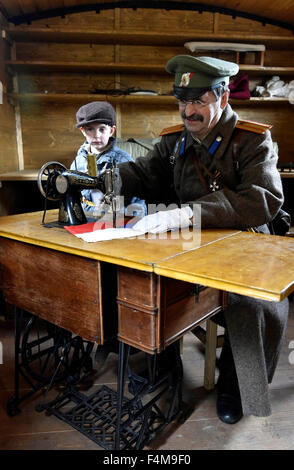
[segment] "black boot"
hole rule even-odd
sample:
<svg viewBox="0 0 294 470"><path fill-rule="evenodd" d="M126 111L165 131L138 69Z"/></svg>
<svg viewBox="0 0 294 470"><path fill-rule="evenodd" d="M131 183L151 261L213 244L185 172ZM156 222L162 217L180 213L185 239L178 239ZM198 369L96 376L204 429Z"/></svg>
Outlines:
<svg viewBox="0 0 294 470"><path fill-rule="evenodd" d="M220 358L219 365L220 374L217 384L217 414L220 420L228 424L233 424L239 421L243 416L241 400L236 371L230 344L226 334Z"/></svg>

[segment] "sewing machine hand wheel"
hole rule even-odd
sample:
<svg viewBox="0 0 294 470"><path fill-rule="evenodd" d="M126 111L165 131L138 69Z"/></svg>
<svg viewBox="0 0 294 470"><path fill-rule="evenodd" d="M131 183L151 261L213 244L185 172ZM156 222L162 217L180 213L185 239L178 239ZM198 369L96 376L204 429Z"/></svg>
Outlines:
<svg viewBox="0 0 294 470"><path fill-rule="evenodd" d="M37 181L39 190L44 197L49 200L56 200L60 199L60 194L56 191L54 182L57 176L61 174L65 170L67 170L67 168L59 162L51 161L43 165L39 171Z"/></svg>

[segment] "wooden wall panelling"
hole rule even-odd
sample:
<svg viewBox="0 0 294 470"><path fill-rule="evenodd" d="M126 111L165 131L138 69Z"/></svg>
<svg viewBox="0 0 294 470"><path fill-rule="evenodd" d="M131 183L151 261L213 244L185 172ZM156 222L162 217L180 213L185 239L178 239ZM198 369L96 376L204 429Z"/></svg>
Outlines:
<svg viewBox="0 0 294 470"><path fill-rule="evenodd" d="M73 30L94 31L97 27L104 31L112 31L116 29L127 31L133 30L134 31L152 32L156 31L160 32L165 31L169 32L186 30L195 31L213 32L214 24L213 15L207 12L200 14L197 12L156 10L150 9L138 9L135 11L131 9L116 9L101 11L98 15L94 12L87 12L68 15L64 18L59 17L36 20L30 25L23 24L19 26L12 26L13 29L25 29L28 31L35 28L47 30L50 29L58 31L61 27L64 30Z"/></svg>
<svg viewBox="0 0 294 470"><path fill-rule="evenodd" d="M17 153L15 133L15 120L13 107L7 99L8 79L7 73L5 69L4 61L9 57L9 46L6 40L0 35L0 79L1 83L0 94L0 143L1 141L0 150L0 173L17 170ZM0 32L5 25L5 22L3 17L0 13Z"/></svg>
<svg viewBox="0 0 294 470"><path fill-rule="evenodd" d="M9 58L9 45L6 39L0 34L0 82L1 87L0 92L0 173L3 173L18 170L18 160L16 140L16 128L14 110L13 106L7 98L7 94L9 83L7 72L5 69L4 63L5 59ZM0 182L0 216L8 214L10 210L15 212L14 209L17 203L16 198L23 196L13 190L9 182ZM7 26L0 12L0 31L2 31L2 27Z"/></svg>
<svg viewBox="0 0 294 470"><path fill-rule="evenodd" d="M267 66L294 67L294 54L293 50L289 50L287 47L283 50L279 49L270 49L266 49L265 54L265 60L264 65Z"/></svg>
<svg viewBox="0 0 294 470"><path fill-rule="evenodd" d="M165 65L168 60L175 55L183 54L187 53L187 49L183 47L178 47L159 46L149 46L123 45L120 49L120 63L141 64L146 64L150 63L157 65Z"/></svg>
<svg viewBox="0 0 294 470"><path fill-rule="evenodd" d="M252 41L256 38L270 38L279 36L290 42L291 33L269 25L263 27L259 23L239 18L235 20L224 15L205 13L136 9L114 9L97 14L92 12L36 21L31 25L23 25L13 28L30 31L37 28L55 32L69 31L94 32L116 33L116 39L120 34L132 34L131 43L126 44L126 37L119 43L99 44L96 40L80 43L75 39L70 43L54 42L45 40L30 42L18 41L16 47L16 59L23 60L58 61L70 64L84 62L91 66L98 63L146 66L151 65L162 67L162 73L140 72L134 69L132 73L118 70L111 73L106 70L70 71L45 71L27 69L19 73L19 89L21 93L50 93L87 94L86 101L100 99L99 95L92 94L96 89L135 88L151 89L161 94L172 94L173 77L163 71L168 59L177 54L189 53L177 36L183 34L191 40L196 37L208 40L214 37L229 41L233 38L241 42ZM32 102L21 102L21 115L23 127L24 165L28 168L40 167L45 161L56 159L68 165L81 142L80 137L74 127L76 110L85 102L82 97L74 96L72 100ZM156 137L162 128L180 122L177 105L170 101L167 105L152 103L118 103L111 93L105 98L114 103L118 118L118 128L117 135L125 138L132 137ZM273 123L273 138L278 140L281 156L285 162L289 157L290 135L285 124L291 121L292 109L288 104L233 104L233 108L244 118ZM266 66L294 66L287 49L275 44L275 49L266 49ZM155 43L150 39L152 34L174 37L173 42ZM270 76L255 77L250 74L251 88L266 81ZM150 32L150 37L146 36L146 44L141 45L143 35ZM135 39L137 32L141 41L136 45ZM249 63L253 59L248 56Z"/></svg>
<svg viewBox="0 0 294 470"><path fill-rule="evenodd" d="M273 126L271 132L273 141L277 142L279 149L279 160L282 162L287 162L294 161L293 140L293 128L292 124L293 120L293 107L287 102L279 104L271 105L265 103L263 107L259 104L258 106L244 105L240 106L236 105L232 105L234 110L239 114L240 118L270 124Z"/></svg>
<svg viewBox="0 0 294 470"><path fill-rule="evenodd" d="M84 44L69 44L65 45L61 43L44 43L42 42L37 44L24 42L21 42L16 44L16 60L29 61L65 61L65 63L83 62L94 63L109 64L117 62L123 64L142 64L163 65L174 55L187 53L187 50L183 47L153 46L121 45L118 53L116 53L114 45Z"/></svg>
<svg viewBox="0 0 294 470"><path fill-rule="evenodd" d="M40 103L26 102L22 103L21 112L25 166L26 169L40 168L45 162L54 160L61 162L68 167L74 158L79 147L83 142L83 138L79 130L75 128L75 114L77 110L84 102L72 102L51 103L45 102ZM121 117L119 116L121 123L121 134L125 139L131 137L150 138L157 137L163 128L180 122L176 101L174 105L163 106L128 104L121 104ZM117 105L114 105L117 112Z"/></svg>
<svg viewBox="0 0 294 470"><path fill-rule="evenodd" d="M244 34L249 40L252 34L255 41L257 40L256 36L287 36L291 37L292 35L291 31L275 26L268 24L264 26L259 22L239 17L235 19L228 15L217 14L219 18L218 21L218 28L217 32L227 33L229 35L234 34Z"/></svg>
<svg viewBox="0 0 294 470"><path fill-rule="evenodd" d="M187 11L165 11L167 10L139 9L135 11L129 9L121 9L120 30L129 30L156 31L177 32L186 31L197 32L201 31L213 33L214 23L213 15L207 12L202 13Z"/></svg>
<svg viewBox="0 0 294 470"><path fill-rule="evenodd" d="M117 74L78 73L60 72L51 73L45 72L36 72L30 73L18 73L19 89L20 93L49 93L88 94L94 94L93 99L95 99L95 93L98 90L106 90L102 93L107 95L107 90L113 90L119 85L124 92L127 88L145 89L150 89L162 94L171 94L173 85L173 76L167 73L161 75L151 74L129 74L131 73ZM113 96L109 93L110 98Z"/></svg>
<svg viewBox="0 0 294 470"><path fill-rule="evenodd" d="M123 74L121 77L121 83L123 88L127 88L132 87L139 89L147 89L152 90L156 92L160 95L172 95L173 91L173 77L171 74L167 73L160 75L150 73L145 75L139 74Z"/></svg>
<svg viewBox="0 0 294 470"><path fill-rule="evenodd" d="M103 45L102 47L98 44L73 44L51 43L38 42L40 43L23 43L21 42L16 44L16 59L19 60L36 61L40 60L53 61L80 62L91 62L111 63L115 62L115 58L114 45Z"/></svg>
<svg viewBox="0 0 294 470"><path fill-rule="evenodd" d="M49 161L58 161L68 166L74 158L79 147L83 142L83 138L79 130L75 128L76 119L75 114L79 106L83 105L83 102L79 103L32 103L22 103L21 114L23 134L24 155L25 167L28 169L38 169L45 163Z"/></svg>
<svg viewBox="0 0 294 470"><path fill-rule="evenodd" d="M151 138L158 137L160 132L163 128L177 124L181 122L176 101L174 105L166 106L154 106L146 105L142 106L133 104L121 105L122 111L122 135L126 138L134 137L143 138Z"/></svg>
<svg viewBox="0 0 294 470"><path fill-rule="evenodd" d="M121 107L118 103L116 106L116 134L115 134L117 138L121 138L122 137L121 132ZM116 31L119 27L120 17L120 9L115 9L114 12L114 28ZM120 90L121 86L121 76L119 72L115 72L115 83L114 88ZM119 62L120 56L120 44L116 44L115 47L115 62Z"/></svg>
<svg viewBox="0 0 294 470"><path fill-rule="evenodd" d="M115 88L116 82L116 78L115 74L99 74L92 72L87 73L67 72L34 72L30 73L28 71L25 73L19 73L19 85L20 93L57 93L80 94L88 94L95 93L97 89L110 90Z"/></svg>
<svg viewBox="0 0 294 470"><path fill-rule="evenodd" d="M28 30L37 27L37 28L48 29L48 28L57 29L60 27L70 30L74 29L78 29L86 31L98 27L106 31L110 31L114 29L114 20L115 10L105 10L97 14L93 11L91 12L86 12L81 14L77 13L68 15L63 18L59 17L51 18L47 18L34 21L33 23L29 25L25 24L21 25L22 30L24 28ZM17 25L14 29L18 29Z"/></svg>

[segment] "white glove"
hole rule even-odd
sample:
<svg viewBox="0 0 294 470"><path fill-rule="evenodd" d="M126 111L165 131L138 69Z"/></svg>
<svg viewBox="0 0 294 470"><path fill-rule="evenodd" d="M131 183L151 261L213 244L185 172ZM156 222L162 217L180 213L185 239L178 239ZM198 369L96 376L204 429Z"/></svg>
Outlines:
<svg viewBox="0 0 294 470"><path fill-rule="evenodd" d="M184 228L189 226L193 223L189 220L193 215L193 210L188 206L184 206L186 207L178 208L166 211L160 211L156 213L148 215L144 217L140 220L133 226L133 230L140 231L140 232L161 233L174 229L180 228Z"/></svg>

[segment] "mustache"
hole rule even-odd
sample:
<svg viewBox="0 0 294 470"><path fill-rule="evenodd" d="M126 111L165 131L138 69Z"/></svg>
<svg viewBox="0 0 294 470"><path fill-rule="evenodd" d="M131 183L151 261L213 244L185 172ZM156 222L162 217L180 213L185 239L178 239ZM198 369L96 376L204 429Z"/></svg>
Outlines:
<svg viewBox="0 0 294 470"><path fill-rule="evenodd" d="M194 114L188 117L185 112L185 110L182 114L182 118L185 119L191 120L194 121L198 121L203 122L203 118L204 119L202 115L198 114Z"/></svg>

